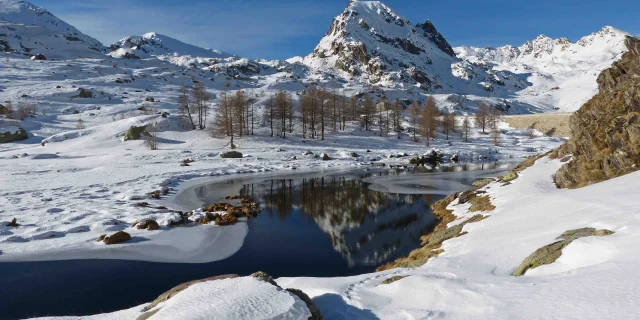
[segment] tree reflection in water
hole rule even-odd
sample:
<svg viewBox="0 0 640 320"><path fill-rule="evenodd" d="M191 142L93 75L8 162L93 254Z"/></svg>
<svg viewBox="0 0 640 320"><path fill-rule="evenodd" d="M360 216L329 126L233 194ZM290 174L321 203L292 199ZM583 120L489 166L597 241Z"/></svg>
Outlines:
<svg viewBox="0 0 640 320"><path fill-rule="evenodd" d="M342 175L289 179L275 179L244 185L240 192L240 196L252 199L265 207L263 213L283 221L295 214L305 217L311 223L315 223L328 237L334 249L342 255L350 266L357 265L377 265L408 252L419 245L419 237L433 227L436 222L430 211L430 205L443 196L425 195L408 195L385 193L369 190L361 178L372 176L405 174L405 170L386 170L379 172L356 175Z"/></svg>

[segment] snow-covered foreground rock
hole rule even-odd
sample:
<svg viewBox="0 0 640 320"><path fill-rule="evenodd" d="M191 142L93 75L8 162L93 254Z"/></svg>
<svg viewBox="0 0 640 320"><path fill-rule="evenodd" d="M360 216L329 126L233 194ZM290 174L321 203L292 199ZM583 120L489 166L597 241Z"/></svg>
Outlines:
<svg viewBox="0 0 640 320"><path fill-rule="evenodd" d="M505 187L495 182L485 187L496 209L490 212L483 212L488 218L464 226L465 234L445 242L442 248L444 252L416 269L394 269L384 272L347 278L324 279L304 278L281 278L276 281L281 285L299 288L309 294L327 319L356 319L377 317L381 319L433 318L456 319L632 319L639 312L637 304L639 279L630 275L637 273L640 226L639 219L640 205L634 192L640 185L640 176L638 172L576 190L561 190L556 188L550 176L563 164L558 160L542 158L532 167L521 172L520 177ZM612 230L614 234L602 237L589 237L577 239L566 247L557 261L528 271L524 277L515 277L510 274L526 257L537 249L553 242L566 231L585 227ZM451 226L476 214L468 211L468 205L457 205L455 201L450 207L458 218ZM381 283L392 276L406 277L389 284Z"/></svg>
<svg viewBox="0 0 640 320"><path fill-rule="evenodd" d="M272 320L281 319L295 320L318 319L312 317L312 305L308 305L300 296L306 297L303 293L283 289L268 281L254 276L236 278L234 274L207 281L191 284L162 299L164 295L159 298L160 302L144 305L120 312L86 317L67 317L45 318L40 319L92 319L96 320L139 319L159 320L164 319L205 319L252 320L257 319Z"/></svg>

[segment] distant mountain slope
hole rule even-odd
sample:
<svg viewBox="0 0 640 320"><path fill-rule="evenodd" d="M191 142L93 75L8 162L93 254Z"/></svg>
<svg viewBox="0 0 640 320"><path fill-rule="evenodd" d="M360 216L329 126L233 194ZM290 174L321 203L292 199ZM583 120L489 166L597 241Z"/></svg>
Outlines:
<svg viewBox="0 0 640 320"><path fill-rule="evenodd" d="M598 74L617 60L626 49L624 42L627 33L608 26L599 31L584 37L574 43L565 38L553 39L543 35L518 47L511 46L479 48L462 46L455 48L456 55L460 58L476 64L485 65L493 70L505 70L525 75L532 85L518 93L520 100L536 105L552 106L562 111L575 111L585 102L598 92L596 80Z"/></svg>
<svg viewBox="0 0 640 320"><path fill-rule="evenodd" d="M119 58L136 58L134 57L144 58L152 56L187 56L207 58L228 58L233 56L222 51L206 49L186 43L164 35L151 32L140 36L132 36L124 38L110 46L111 56Z"/></svg>
<svg viewBox="0 0 640 320"><path fill-rule="evenodd" d="M104 46L97 40L84 34L74 27L53 15L48 11L25 1L11 0L0 0L0 51L20 53L29 55L42 54L49 58L57 58L61 59L102 55L105 50Z"/></svg>

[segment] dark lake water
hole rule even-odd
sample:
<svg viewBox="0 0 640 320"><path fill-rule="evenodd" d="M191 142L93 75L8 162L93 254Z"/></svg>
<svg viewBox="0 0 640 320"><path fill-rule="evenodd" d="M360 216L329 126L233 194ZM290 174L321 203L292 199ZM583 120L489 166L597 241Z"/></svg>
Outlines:
<svg viewBox="0 0 640 320"><path fill-rule="evenodd" d="M275 276L308 276L321 277L346 276L371 272L378 266L408 253L419 246L419 237L433 228L437 221L431 214L430 205L450 193L464 189L479 178L498 175L509 168L509 164L488 163L479 165L460 165L435 169L417 168L378 169L286 174L275 176L253 176L229 179L186 189L182 205L196 208L236 192L259 203L265 209L259 216L248 221L249 232L241 249L226 260L199 264L156 263L118 260L81 260L15 263L0 263L0 319L14 319L37 316L72 315L87 315L129 308L155 299L159 294L182 282L228 273L246 275L261 270Z"/></svg>

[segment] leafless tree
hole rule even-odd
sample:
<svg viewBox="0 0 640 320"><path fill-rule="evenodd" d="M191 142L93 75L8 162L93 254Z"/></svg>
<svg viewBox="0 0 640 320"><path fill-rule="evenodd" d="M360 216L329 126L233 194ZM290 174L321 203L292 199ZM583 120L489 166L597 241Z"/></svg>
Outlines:
<svg viewBox="0 0 640 320"><path fill-rule="evenodd" d="M422 110L421 115L420 123L421 131L422 135L425 137L427 146L431 145L430 144L430 140L436 136L437 125L439 113L439 111L437 108L435 100L431 95L427 100Z"/></svg>
<svg viewBox="0 0 640 320"><path fill-rule="evenodd" d="M375 113L375 105L371 97L367 92L364 96L362 107L363 107L363 115L362 120L364 129L367 130L371 130L371 127L373 122L373 118Z"/></svg>
<svg viewBox="0 0 640 320"><path fill-rule="evenodd" d="M451 132L455 132L455 125L456 127L455 119L455 115L452 111L452 113L446 113L442 115L442 120L441 120L443 131L444 134L445 132L446 138L448 140L451 133Z"/></svg>
<svg viewBox="0 0 640 320"><path fill-rule="evenodd" d="M193 106L194 106L197 117L198 128L202 130L206 127L208 104L211 99L210 94L206 90L202 82L199 82L193 87L192 92Z"/></svg>
<svg viewBox="0 0 640 320"><path fill-rule="evenodd" d="M79 117L76 124L76 129L82 130L80 129L85 129L84 119L83 121L81 117Z"/></svg>
<svg viewBox="0 0 640 320"><path fill-rule="evenodd" d="M393 123L394 129L397 133L397 138L400 139L401 135L401 115L402 107L399 100L397 99L396 99L393 105Z"/></svg>
<svg viewBox="0 0 640 320"><path fill-rule="evenodd" d="M468 116L465 116L465 117L462 123L462 131L465 142L469 142L469 135L470 135L472 131L472 127L471 122Z"/></svg>
<svg viewBox="0 0 640 320"><path fill-rule="evenodd" d="M155 120L152 124L146 126L146 130L148 133L148 135L145 135L145 144L152 150L158 150L159 143L157 134L158 130L157 123Z"/></svg>
<svg viewBox="0 0 640 320"><path fill-rule="evenodd" d="M500 130L496 127L493 127L491 133L491 139L494 146L500 146L501 140L501 134Z"/></svg>
<svg viewBox="0 0 640 320"><path fill-rule="evenodd" d="M412 127L413 137L413 141L417 141L416 135L417 127L419 112L418 107L419 109L418 102L414 101L408 109L407 111L409 115L410 122Z"/></svg>
<svg viewBox="0 0 640 320"><path fill-rule="evenodd" d="M481 128L483 133L486 133L486 128L488 124L489 116L490 112L490 108L487 103L483 102L480 102L477 110L475 116L475 122L478 127Z"/></svg>

